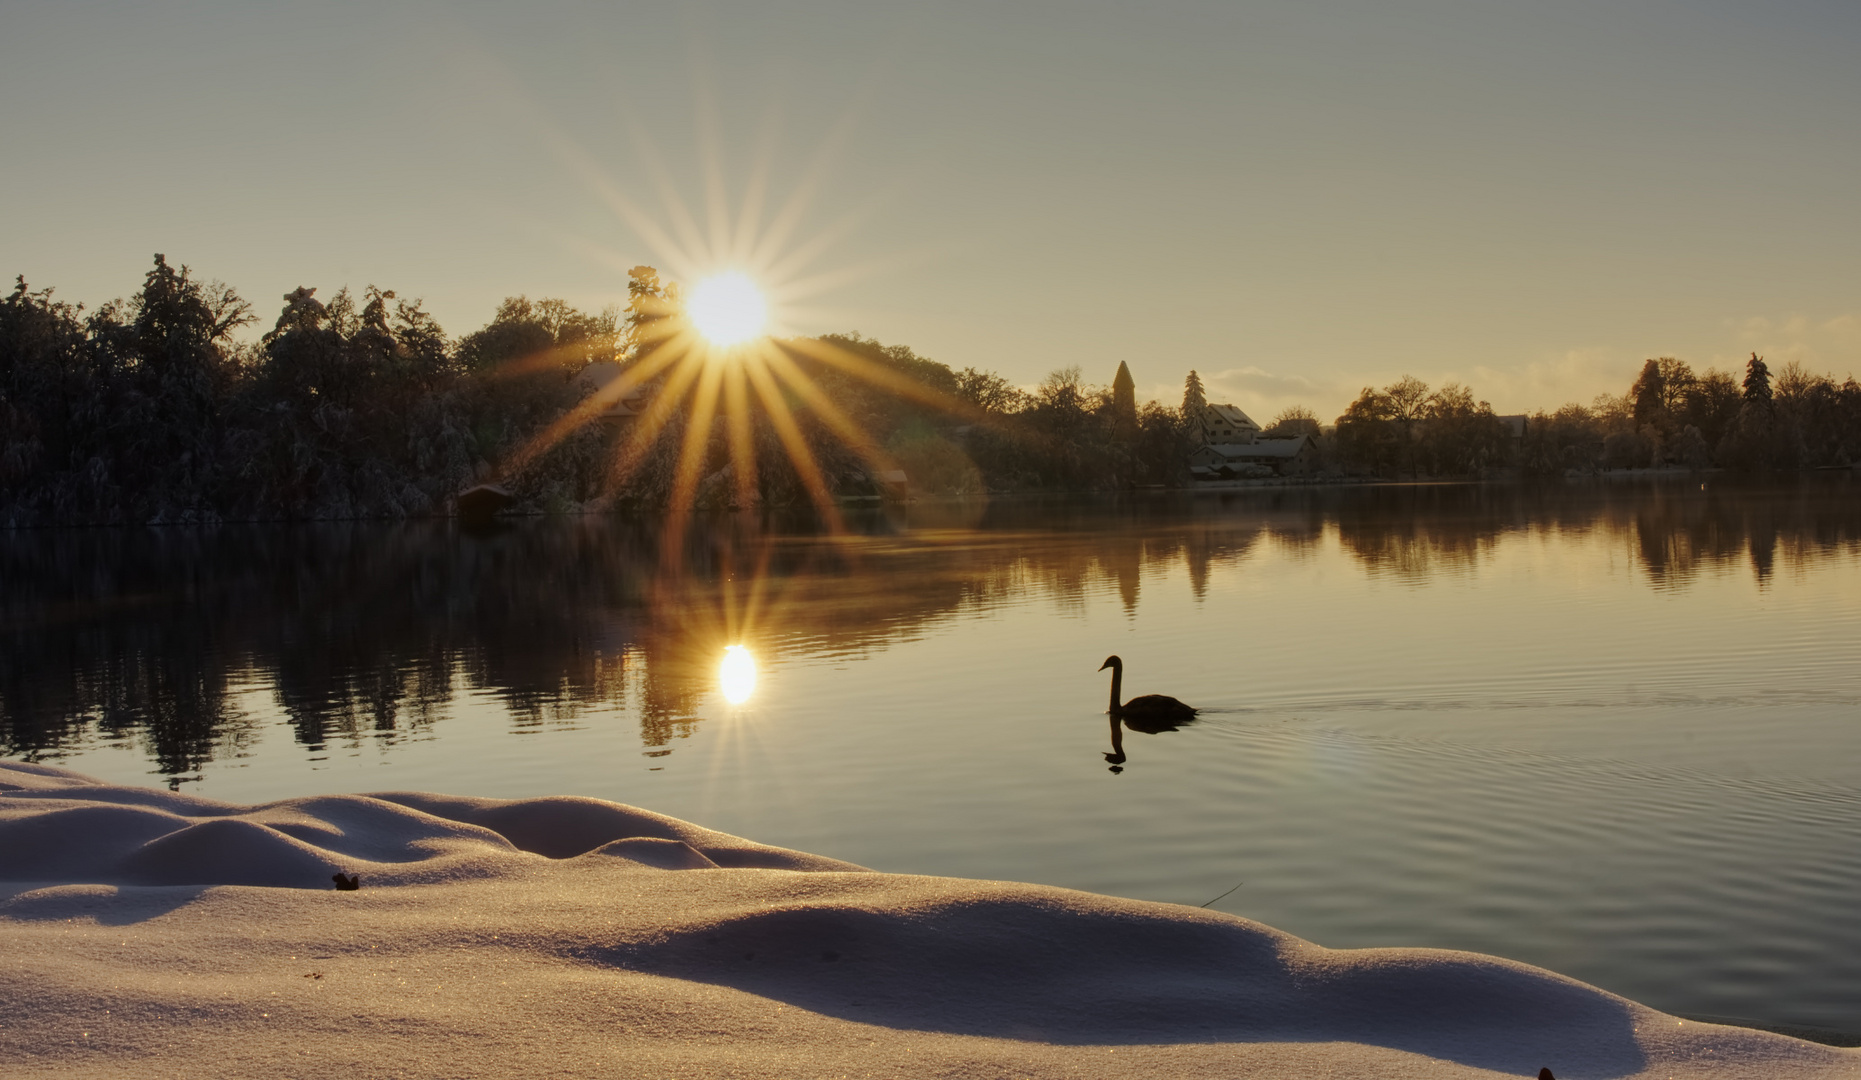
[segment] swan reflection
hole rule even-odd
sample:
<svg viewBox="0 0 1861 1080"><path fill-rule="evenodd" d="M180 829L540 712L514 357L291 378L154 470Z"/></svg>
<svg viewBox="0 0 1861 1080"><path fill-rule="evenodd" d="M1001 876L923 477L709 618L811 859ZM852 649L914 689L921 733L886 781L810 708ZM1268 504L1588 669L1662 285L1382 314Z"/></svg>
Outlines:
<svg viewBox="0 0 1861 1080"><path fill-rule="evenodd" d="M1127 757L1123 748L1123 731L1128 730L1144 734L1157 734L1176 730L1195 721L1193 716L1173 719L1145 718L1126 715L1112 714L1110 718L1111 751L1103 755L1112 773L1121 773Z"/></svg>
<svg viewBox="0 0 1861 1080"><path fill-rule="evenodd" d="M719 682L724 697L731 705L740 705L747 701L754 692L757 680L757 670L754 657L744 645L732 645L727 647L719 669Z"/></svg>

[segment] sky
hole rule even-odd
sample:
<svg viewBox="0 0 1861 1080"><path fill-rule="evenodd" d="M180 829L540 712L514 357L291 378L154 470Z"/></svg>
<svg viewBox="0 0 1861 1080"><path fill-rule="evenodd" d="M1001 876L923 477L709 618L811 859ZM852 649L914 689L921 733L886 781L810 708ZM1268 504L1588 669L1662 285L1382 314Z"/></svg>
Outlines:
<svg viewBox="0 0 1861 1080"><path fill-rule="evenodd" d="M0 2L0 271L91 305L135 291L154 251L240 290L268 328L289 289L379 286L420 298L455 336L484 325L505 295L556 296L591 310L624 302L628 267L649 263L684 281L744 265L771 291L785 333L857 332L952 365L995 370L1024 386L1075 363L1097 384L1127 361L1142 395L1176 403L1188 370L1262 421L1293 403L1332 418L1367 384L1462 381L1504 414L1623 392L1647 356L1737 368L1752 351L1841 378L1861 368L1861 9L1847 0L1269 3L486 3Z"/></svg>

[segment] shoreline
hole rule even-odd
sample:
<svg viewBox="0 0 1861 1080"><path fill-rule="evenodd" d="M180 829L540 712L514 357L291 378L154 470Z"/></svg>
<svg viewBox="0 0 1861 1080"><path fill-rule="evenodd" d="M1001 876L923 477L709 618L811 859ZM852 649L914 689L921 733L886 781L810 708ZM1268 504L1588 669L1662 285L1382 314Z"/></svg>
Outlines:
<svg viewBox="0 0 1861 1080"><path fill-rule="evenodd" d="M138 1070L204 1076L578 1075L675 1076L914 1075L1502 1077L1552 1068L1559 1077L1821 1076L1861 1069L1861 1054L1760 1029L1678 1019L1560 975L1495 957L1433 949L1326 949L1239 916L1040 886L879 873L827 858L774 848L624 805L566 796L512 801L408 792L295 798L249 807L149 788L114 786L49 766L0 761L0 954L1 1060L10 1076L63 1077ZM336 890L333 874L360 874L359 890Z"/></svg>
<svg viewBox="0 0 1861 1080"><path fill-rule="evenodd" d="M1861 1033L1809 1026L1773 1023L1749 1018L1692 1014L1677 1014L1683 1019L1695 1022L1745 1028L1777 1034L1817 1044L1841 1048L1861 1048Z"/></svg>
<svg viewBox="0 0 1861 1080"><path fill-rule="evenodd" d="M1368 476L1308 476L1202 481L1176 486L1152 485L1131 489L1026 489L958 494L914 494L901 499L872 495L837 496L833 501L841 510L877 510L916 506L961 506L1005 502L1129 497L1135 495L1190 495L1262 490L1339 488L1508 487L1682 480L1692 478L1768 480L1763 486L1782 488L1812 477L1861 474L1861 463L1848 467L1821 467L1764 474L1739 473L1722 468L1691 469L1684 467L1605 470L1577 475L1383 478ZM212 513L141 522L115 521L24 521L0 508L0 533L48 531L66 529L193 528L225 526L437 522L490 530L521 521L602 518L660 518L665 509L634 510L611 502L600 506L574 504L571 508L507 510L485 519L455 512L381 516L279 517L228 518ZM811 504L694 510L692 517L727 520L744 514L813 514Z"/></svg>

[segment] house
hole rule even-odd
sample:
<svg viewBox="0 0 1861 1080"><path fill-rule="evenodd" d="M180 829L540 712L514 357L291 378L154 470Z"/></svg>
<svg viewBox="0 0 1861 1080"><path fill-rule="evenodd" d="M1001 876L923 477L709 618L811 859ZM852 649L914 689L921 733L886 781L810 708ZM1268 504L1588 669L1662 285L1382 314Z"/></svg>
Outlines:
<svg viewBox="0 0 1861 1080"><path fill-rule="evenodd" d="M1200 419L1200 442L1207 444L1252 444L1263 429L1237 407L1226 404L1206 404Z"/></svg>
<svg viewBox="0 0 1861 1080"><path fill-rule="evenodd" d="M905 501L909 496L909 483L907 473L901 469L877 470L871 474L882 498L892 501Z"/></svg>
<svg viewBox="0 0 1861 1080"><path fill-rule="evenodd" d="M1191 475L1198 480L1244 479L1306 474L1315 466L1315 452L1310 439L1302 435L1287 439L1264 439L1242 444L1211 444L1198 448L1189 458Z"/></svg>
<svg viewBox="0 0 1861 1080"><path fill-rule="evenodd" d="M605 403L593 419L616 424L630 421L644 411L650 393L645 386L632 386L622 395L611 399L603 398ZM621 365L612 361L593 361L574 377L577 385L588 389L591 395L601 393L623 374Z"/></svg>
<svg viewBox="0 0 1861 1080"><path fill-rule="evenodd" d="M455 512L460 519L474 523L487 522L511 505L515 500L514 494L502 485L490 483L479 483L459 493L455 498Z"/></svg>

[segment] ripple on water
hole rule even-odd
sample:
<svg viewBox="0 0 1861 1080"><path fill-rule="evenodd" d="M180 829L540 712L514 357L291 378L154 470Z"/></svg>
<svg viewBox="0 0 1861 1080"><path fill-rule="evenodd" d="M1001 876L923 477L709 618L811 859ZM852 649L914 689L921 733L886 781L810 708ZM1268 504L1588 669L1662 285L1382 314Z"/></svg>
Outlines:
<svg viewBox="0 0 1861 1080"><path fill-rule="evenodd" d="M1654 763L1365 734L1344 728L1227 725L1205 737L1237 744L1216 784L1243 806L1272 790L1271 838L1202 831L1167 848L1185 859L1229 858L1248 866L1253 886L1241 906L1225 905L1333 946L1452 943L1525 959L1682 1012L1736 1014L1761 996L1777 1002L1778 1014L1829 1027L1855 1026L1861 981L1861 933L1851 915L1861 876L1861 793L1837 785L1786 777L1727 777ZM1689 987L1684 1001L1668 999L1675 983Z"/></svg>

